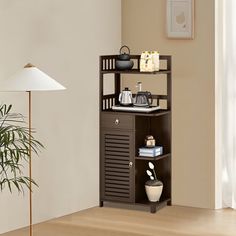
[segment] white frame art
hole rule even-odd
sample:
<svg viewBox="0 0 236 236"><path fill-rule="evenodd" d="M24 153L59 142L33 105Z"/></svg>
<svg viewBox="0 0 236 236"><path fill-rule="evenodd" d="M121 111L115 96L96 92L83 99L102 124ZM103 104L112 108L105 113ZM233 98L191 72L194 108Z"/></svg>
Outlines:
<svg viewBox="0 0 236 236"><path fill-rule="evenodd" d="M194 0L166 0L167 2L167 36L168 38L187 39L193 39L194 37Z"/></svg>

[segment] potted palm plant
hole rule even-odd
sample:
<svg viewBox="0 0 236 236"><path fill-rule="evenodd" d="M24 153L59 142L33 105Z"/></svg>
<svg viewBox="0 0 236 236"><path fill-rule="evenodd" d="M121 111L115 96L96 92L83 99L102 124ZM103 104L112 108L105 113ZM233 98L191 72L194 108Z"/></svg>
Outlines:
<svg viewBox="0 0 236 236"><path fill-rule="evenodd" d="M28 162L30 157L30 146L33 153L38 154L39 150L44 146L37 140L36 140L32 134L30 136L29 128L27 128L25 123L24 118L20 113L11 113L12 105L2 104L4 105L0 105L0 191L3 191L6 187L11 193L14 187L20 192L24 192L25 187L29 188L30 183L37 185L34 180L25 175L23 171L25 162Z"/></svg>

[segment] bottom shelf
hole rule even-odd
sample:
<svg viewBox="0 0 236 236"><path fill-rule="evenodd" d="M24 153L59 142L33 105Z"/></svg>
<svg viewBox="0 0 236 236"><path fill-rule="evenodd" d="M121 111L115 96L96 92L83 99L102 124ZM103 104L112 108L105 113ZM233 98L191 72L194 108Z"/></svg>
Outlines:
<svg viewBox="0 0 236 236"><path fill-rule="evenodd" d="M151 213L156 213L156 211L157 211L168 205L171 205L171 199L169 198L167 199L162 200L159 202L150 202L147 200L145 200L133 203L116 201L102 201L102 205L101 203L100 206L103 206L103 203L118 204L120 205L118 206L124 205L128 206L127 205L135 207L135 206L139 207L144 207L149 208Z"/></svg>
<svg viewBox="0 0 236 236"><path fill-rule="evenodd" d="M137 205L140 205L150 207L150 211L151 213L155 213L157 211L161 209L167 205L169 204L170 206L171 202L171 199L170 198L168 199L162 200L158 202L149 202L148 200L144 200L139 202L134 203Z"/></svg>
<svg viewBox="0 0 236 236"><path fill-rule="evenodd" d="M151 202L146 199L141 201L139 201L134 204L137 204L142 205L149 206L153 204L160 205L166 203L166 204L172 200L169 198L167 199L162 200L162 199L158 202Z"/></svg>

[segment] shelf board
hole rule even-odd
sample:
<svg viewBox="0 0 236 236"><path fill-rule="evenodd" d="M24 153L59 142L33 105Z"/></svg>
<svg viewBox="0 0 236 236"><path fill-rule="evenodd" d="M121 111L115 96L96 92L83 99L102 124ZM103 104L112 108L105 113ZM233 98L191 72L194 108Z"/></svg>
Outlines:
<svg viewBox="0 0 236 236"><path fill-rule="evenodd" d="M141 160L152 161L156 161L166 158L170 157L172 155L169 153L167 154L162 155L155 157L148 157L140 156L134 158L137 160Z"/></svg>
<svg viewBox="0 0 236 236"><path fill-rule="evenodd" d="M148 199L145 199L141 201L136 201L135 203L131 202L126 202L114 200L111 201L103 199L101 200L108 203L111 203L115 205L115 204L119 204L119 208L122 204L123 206L127 205L141 207L150 207L154 205L155 207L156 205L156 209L157 211L159 210L167 205L170 200L171 202L171 198L166 198L168 199L162 199L158 202L149 202Z"/></svg>
<svg viewBox="0 0 236 236"><path fill-rule="evenodd" d="M167 74L171 73L171 70L164 70L162 69L158 71L150 72L140 72L140 70L138 69L133 69L129 70L104 70L100 72L103 74L107 74L111 73L118 74L151 74L149 75L155 74L153 75L158 74Z"/></svg>
<svg viewBox="0 0 236 236"><path fill-rule="evenodd" d="M172 112L169 110L162 109L152 112L148 113L142 112L135 112L119 111L115 111L111 109L107 110L102 111L102 113L109 113L113 114L111 113L115 114L119 113L120 114L125 114L139 116L158 116L170 114Z"/></svg>
<svg viewBox="0 0 236 236"><path fill-rule="evenodd" d="M167 205L167 202L171 200L171 198L166 198L168 199L160 199L160 201L158 202L149 202L148 199L146 199L141 201L135 202L135 205L143 205L145 206L156 205L157 207L163 204L163 205Z"/></svg>

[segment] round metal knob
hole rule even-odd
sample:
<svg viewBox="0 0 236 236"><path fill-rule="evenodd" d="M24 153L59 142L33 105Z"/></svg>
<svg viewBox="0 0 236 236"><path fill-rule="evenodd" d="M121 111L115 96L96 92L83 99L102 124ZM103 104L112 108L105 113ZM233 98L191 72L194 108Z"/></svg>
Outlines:
<svg viewBox="0 0 236 236"><path fill-rule="evenodd" d="M133 162L129 162L129 167L132 167L133 166Z"/></svg>
<svg viewBox="0 0 236 236"><path fill-rule="evenodd" d="M115 121L115 125L118 125L120 123L119 119L116 119Z"/></svg>

